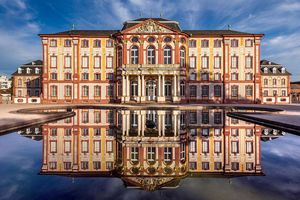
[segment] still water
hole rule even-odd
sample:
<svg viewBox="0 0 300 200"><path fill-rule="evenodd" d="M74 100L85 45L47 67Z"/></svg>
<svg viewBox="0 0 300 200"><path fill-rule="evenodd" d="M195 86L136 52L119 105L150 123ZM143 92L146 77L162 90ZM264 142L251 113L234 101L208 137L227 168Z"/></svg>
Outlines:
<svg viewBox="0 0 300 200"><path fill-rule="evenodd" d="M294 135L227 117L226 110L216 109L178 111L154 110L114 110L92 109L76 109L74 117L65 119L50 123L17 131L0 137L0 199L123 199L300 199L300 137Z"/></svg>

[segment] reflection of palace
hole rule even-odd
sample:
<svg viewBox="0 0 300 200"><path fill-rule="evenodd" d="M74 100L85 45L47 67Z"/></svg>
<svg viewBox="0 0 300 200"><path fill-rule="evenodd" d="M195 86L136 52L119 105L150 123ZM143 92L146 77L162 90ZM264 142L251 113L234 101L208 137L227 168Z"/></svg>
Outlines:
<svg viewBox="0 0 300 200"><path fill-rule="evenodd" d="M127 187L141 187L148 190L158 189L162 187L174 187L178 185L180 179L187 176L193 177L210 176L231 177L249 175L261 175L260 137L262 127L226 117L226 111L217 109L211 110L166 111L160 110L156 111L152 110L105 110L83 109L76 111L75 117L42 126L43 138L43 162L41 174L56 174L76 176L114 176L121 177Z"/></svg>

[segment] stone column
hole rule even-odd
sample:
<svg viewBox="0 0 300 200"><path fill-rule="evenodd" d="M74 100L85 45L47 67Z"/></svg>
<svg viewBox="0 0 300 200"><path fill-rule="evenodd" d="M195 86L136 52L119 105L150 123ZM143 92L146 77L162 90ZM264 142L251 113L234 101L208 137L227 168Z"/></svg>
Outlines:
<svg viewBox="0 0 300 200"><path fill-rule="evenodd" d="M162 111L162 116L161 114L162 121L161 125L162 131L162 135L164 138L165 134L165 111Z"/></svg>
<svg viewBox="0 0 300 200"><path fill-rule="evenodd" d="M140 102L141 100L141 98L142 94L141 96L142 88L141 81L141 77L139 74L138 79L138 96L137 101Z"/></svg>
<svg viewBox="0 0 300 200"><path fill-rule="evenodd" d="M146 115L146 113L143 109L141 112L141 132L142 132L141 134L144 138L145 129Z"/></svg>
<svg viewBox="0 0 300 200"><path fill-rule="evenodd" d="M130 99L130 82L129 75L126 75L126 91L125 100L127 103Z"/></svg>
<svg viewBox="0 0 300 200"><path fill-rule="evenodd" d="M126 90L126 82L125 75L122 75L122 95L121 99L123 103L125 102Z"/></svg>
<svg viewBox="0 0 300 200"><path fill-rule="evenodd" d="M177 77L175 74L173 77L173 93L172 98L173 102L178 102L179 100L177 92Z"/></svg>
<svg viewBox="0 0 300 200"><path fill-rule="evenodd" d="M126 118L124 110L121 111L122 117L122 136L126 136Z"/></svg>
<svg viewBox="0 0 300 200"><path fill-rule="evenodd" d="M162 116L160 111L157 112L158 116L158 125L157 123L158 127L158 130L159 138L162 134L162 129L161 125L162 121Z"/></svg>
<svg viewBox="0 0 300 200"><path fill-rule="evenodd" d="M140 101L143 102L145 101L145 82L144 75L141 75L141 86L142 84L141 92L141 96Z"/></svg>
<svg viewBox="0 0 300 200"><path fill-rule="evenodd" d="M138 112L138 136L141 136L142 120L141 116L142 118L142 116L140 112Z"/></svg>
<svg viewBox="0 0 300 200"><path fill-rule="evenodd" d="M74 140L73 145L73 166L72 170L74 171L78 171L79 169L78 161L79 159L79 153L81 152L78 152L78 144L80 139L79 134L79 128L77 125L75 128L74 126L73 133L73 142Z"/></svg>
<svg viewBox="0 0 300 200"><path fill-rule="evenodd" d="M42 171L46 171L48 168L48 151L47 153L48 146L47 148L48 144L48 129L47 127L43 128L45 127L42 128L43 142L43 160Z"/></svg>
<svg viewBox="0 0 300 200"><path fill-rule="evenodd" d="M163 85L164 80L164 76L158 75L158 94L157 101L159 102L163 102L165 101L164 94L164 83Z"/></svg>

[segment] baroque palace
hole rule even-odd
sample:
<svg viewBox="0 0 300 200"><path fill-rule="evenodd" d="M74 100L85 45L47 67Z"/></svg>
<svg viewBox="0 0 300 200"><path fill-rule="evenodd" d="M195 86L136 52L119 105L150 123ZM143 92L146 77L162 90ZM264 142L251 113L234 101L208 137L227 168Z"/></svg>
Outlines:
<svg viewBox="0 0 300 200"><path fill-rule="evenodd" d="M140 102L225 103L262 103L260 60L260 47L263 34L257 34L247 33L230 30L182 30L178 22L160 18L142 18L124 22L122 30L73 30L51 34L40 34L43 47L43 68L42 85L43 91L41 97L42 103L77 103Z"/></svg>

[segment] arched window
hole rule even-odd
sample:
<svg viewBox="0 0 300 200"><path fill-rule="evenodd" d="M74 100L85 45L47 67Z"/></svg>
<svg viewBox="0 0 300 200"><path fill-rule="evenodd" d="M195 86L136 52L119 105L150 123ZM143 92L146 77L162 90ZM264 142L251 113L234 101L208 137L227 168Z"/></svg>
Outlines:
<svg viewBox="0 0 300 200"><path fill-rule="evenodd" d="M180 96L185 96L185 83L186 82L182 81L180 83Z"/></svg>
<svg viewBox="0 0 300 200"><path fill-rule="evenodd" d="M117 54L118 58L118 62L116 63L118 63L117 67L121 67L122 65L122 58L123 60L122 51L122 47L118 47Z"/></svg>
<svg viewBox="0 0 300 200"><path fill-rule="evenodd" d="M137 46L133 46L131 49L131 64L138 64L138 53L139 55L138 47Z"/></svg>
<svg viewBox="0 0 300 200"><path fill-rule="evenodd" d="M168 97L170 97L172 94L172 82L170 80L166 80L165 83L165 94L164 95Z"/></svg>
<svg viewBox="0 0 300 200"><path fill-rule="evenodd" d="M131 84L131 96L138 96L138 85L137 81L132 81Z"/></svg>
<svg viewBox="0 0 300 200"><path fill-rule="evenodd" d="M267 86L268 84L268 79L266 77L264 80L264 85Z"/></svg>
<svg viewBox="0 0 300 200"><path fill-rule="evenodd" d="M172 64L172 48L170 46L166 46L164 49L164 64Z"/></svg>
<svg viewBox="0 0 300 200"><path fill-rule="evenodd" d="M147 63L150 64L155 64L155 47L153 46L149 46L147 50Z"/></svg>
<svg viewBox="0 0 300 200"><path fill-rule="evenodd" d="M18 87L21 87L22 85L22 79L20 77L18 80Z"/></svg>
<svg viewBox="0 0 300 200"><path fill-rule="evenodd" d="M277 81L274 77L273 82L273 86L276 86L277 85Z"/></svg>
<svg viewBox="0 0 300 200"><path fill-rule="evenodd" d="M180 49L180 67L185 67L185 49L186 48L182 47Z"/></svg>

